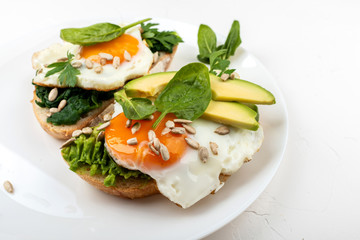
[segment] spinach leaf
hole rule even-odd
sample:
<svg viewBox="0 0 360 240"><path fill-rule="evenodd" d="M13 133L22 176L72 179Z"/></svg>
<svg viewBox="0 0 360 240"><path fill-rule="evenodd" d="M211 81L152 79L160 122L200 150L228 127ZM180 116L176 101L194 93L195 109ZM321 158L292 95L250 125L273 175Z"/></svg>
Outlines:
<svg viewBox="0 0 360 240"><path fill-rule="evenodd" d="M176 32L172 31L160 31L156 28L153 27L159 25L156 23L149 23L145 25L142 22L141 27L143 31L142 35L142 39L145 39L150 49L153 53L157 51L160 51L172 53L174 46L183 41L180 36L178 36Z"/></svg>
<svg viewBox="0 0 360 240"><path fill-rule="evenodd" d="M61 85L72 87L75 87L77 81L77 77L80 73L80 71L72 66L71 63L73 59L74 55L72 53L68 52L67 53L67 58L68 60L64 62L56 62L49 65L48 68L53 68L53 69L47 72L45 76L46 77L47 77L54 74L58 72L61 72L59 76L59 81Z"/></svg>
<svg viewBox="0 0 360 240"><path fill-rule="evenodd" d="M179 118L194 120L201 116L206 109L211 99L211 92L208 68L204 65L200 63L190 63L179 70L165 88L160 94L155 101L155 106L161 113L160 117L154 122L153 128L155 128L165 116L167 113L174 113Z"/></svg>
<svg viewBox="0 0 360 240"><path fill-rule="evenodd" d="M233 22L224 45L223 44L222 49L227 49L226 56L225 54L225 59L228 59L229 57L234 55L236 50L241 43L240 32L240 25L238 21L237 20L233 21Z"/></svg>
<svg viewBox="0 0 360 240"><path fill-rule="evenodd" d="M209 63L209 58L211 54L215 51L216 51L216 46L217 42L216 35L212 29L208 26L203 24L201 24L198 31L198 41L199 53L201 53L197 56L200 61L205 63Z"/></svg>
<svg viewBox="0 0 360 240"><path fill-rule="evenodd" d="M119 103L120 103L123 109L125 116L129 119L139 120L147 118L156 111L156 107L152 104L151 100L144 98L135 98L129 99L126 94L124 89L122 89L114 94L115 100Z"/></svg>
<svg viewBox="0 0 360 240"><path fill-rule="evenodd" d="M216 46L216 36L212 29L206 25L201 24L199 28L198 35L198 41L199 53L200 53L197 57L199 61L210 64L210 72L216 74L214 75L220 76L224 73L230 74L236 70L234 69L228 69L230 64L229 57L235 54L236 50L241 43L240 32L240 23L236 20L232 22L232 26L229 32L226 40L223 45Z"/></svg>
<svg viewBox="0 0 360 240"><path fill-rule="evenodd" d="M86 90L78 88L59 88L58 90L59 92L57 98L52 102L48 100L48 95L52 88L48 87L36 86L36 96L42 101L35 101L38 106L48 108L57 107L61 100L66 99L67 103L65 107L62 111L52 114L48 119L47 117L47 122L53 123L55 125L69 125L74 124L80 119L82 115L96 108L100 107L103 101L113 98L113 91L109 92L100 92L92 90Z"/></svg>
<svg viewBox="0 0 360 240"><path fill-rule="evenodd" d="M128 25L124 27L121 27L115 24L107 23L100 23L92 25L87 27L79 28L70 28L62 29L60 33L60 37L64 40L71 43L86 46L92 45L98 43L110 41L124 34L126 30L141 23L151 20L151 18L147 18Z"/></svg>

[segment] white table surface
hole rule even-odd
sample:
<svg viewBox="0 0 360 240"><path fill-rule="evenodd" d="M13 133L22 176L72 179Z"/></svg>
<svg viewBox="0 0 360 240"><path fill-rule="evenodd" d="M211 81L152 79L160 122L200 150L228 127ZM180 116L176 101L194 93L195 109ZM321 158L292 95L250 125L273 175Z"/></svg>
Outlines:
<svg viewBox="0 0 360 240"><path fill-rule="evenodd" d="M204 22L225 36L234 18L240 20L241 28L242 46L259 58L276 79L283 92L289 110L289 137L287 149L282 163L272 182L255 202L242 214L223 228L208 236L206 240L228 239L360 239L359 221L360 217L360 128L358 122L360 118L359 104L360 68L360 2L356 0L317 0L287 1L283 0L267 1L227 1L197 1L193 0L177 1L170 0L134 1L41 1L34 0L18 1L2 1L0 12L0 46L5 46L16 39L24 38L36 28L41 28L68 21L90 17L115 16L122 17L124 13L136 14L141 18L152 16L172 19L198 25Z"/></svg>

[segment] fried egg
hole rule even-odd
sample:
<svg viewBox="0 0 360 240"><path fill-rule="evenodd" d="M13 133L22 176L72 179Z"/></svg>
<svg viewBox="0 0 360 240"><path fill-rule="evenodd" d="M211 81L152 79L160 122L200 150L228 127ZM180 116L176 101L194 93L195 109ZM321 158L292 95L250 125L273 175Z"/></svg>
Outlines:
<svg viewBox="0 0 360 240"><path fill-rule="evenodd" d="M52 87L64 87L59 83L58 78L60 73L56 73L45 78L46 73L52 69L45 66L57 61L62 58L66 57L68 51L74 55L76 59L72 61L78 61L82 63L76 86L86 89L94 89L100 91L107 91L117 89L123 86L127 80L139 77L148 73L153 63L153 53L142 40L139 27L133 27L117 38L110 41L88 46L81 46L72 44L67 42L54 44L49 47L34 54L32 61L34 70L40 70L33 80L35 84ZM106 64L102 66L102 73L96 73L94 69L100 65L100 56L110 56L105 54L110 54L111 56L107 58ZM113 60L111 57L119 56L120 60L120 64L116 69L113 65ZM91 69L87 68L85 62L90 59L94 66ZM130 56L131 58L125 56Z"/></svg>
<svg viewBox="0 0 360 240"><path fill-rule="evenodd" d="M204 119L197 119L190 125L196 129L196 134L178 134L170 133L162 134L166 121L176 119L175 115L171 114L167 114L166 116L154 131L160 142L166 146L170 155L169 161L164 161L161 156L153 152L149 147L148 131L152 129L153 122L159 117L160 113L156 112L153 120L145 120L133 121L132 124L140 121L141 125L140 130L132 134L131 129L126 127L126 119L125 114L121 113L112 119L110 126L105 129L105 143L109 153L117 164L126 168L133 170L138 170L149 175L155 180L160 193L173 202L184 208L188 208L211 193L221 188L223 184L219 179L219 174L230 175L236 172L246 160L250 160L255 152L257 152L261 145L263 140L263 131L261 127L256 131L230 127L231 131L226 135L219 135L213 132L220 124ZM187 137L195 139L200 145L209 149L209 157L206 163L202 162L199 158L198 151L190 147L185 140ZM210 151L209 142L214 142L219 146L217 156ZM137 137L138 145L128 145L126 140ZM177 122L176 127L182 127Z"/></svg>

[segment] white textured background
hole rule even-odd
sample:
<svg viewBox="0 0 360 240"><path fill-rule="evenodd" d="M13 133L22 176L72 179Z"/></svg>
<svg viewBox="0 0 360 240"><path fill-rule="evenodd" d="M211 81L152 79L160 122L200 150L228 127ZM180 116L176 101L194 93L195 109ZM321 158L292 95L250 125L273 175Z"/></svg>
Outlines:
<svg viewBox="0 0 360 240"><path fill-rule="evenodd" d="M56 1L8 1L2 0L0 11L0 47L17 39L24 38L36 28L41 28L67 21L79 19L108 16L113 17L131 13L138 15L139 19L151 16L163 17L198 25L203 22L209 25L217 32L226 35L233 19L240 19L241 27L242 46L258 57L275 77L285 97L289 113L289 140L284 159L277 174L264 192L244 213L229 224L206 238L207 240L226 239L360 239L360 150L359 104L360 60L360 1L354 0L313 0L291 1L282 0L268 1L231 1L227 0L185 1L161 0L143 1L73 1L66 0Z"/></svg>

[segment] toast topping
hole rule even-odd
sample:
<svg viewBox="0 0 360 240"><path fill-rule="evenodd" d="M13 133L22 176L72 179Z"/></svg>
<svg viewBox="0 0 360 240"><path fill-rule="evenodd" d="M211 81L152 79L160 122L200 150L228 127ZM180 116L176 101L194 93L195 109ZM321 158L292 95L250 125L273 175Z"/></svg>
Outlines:
<svg viewBox="0 0 360 240"><path fill-rule="evenodd" d="M220 135L225 135L229 133L230 133L230 129L226 126L221 126L217 128L214 132Z"/></svg>
<svg viewBox="0 0 360 240"><path fill-rule="evenodd" d="M202 146L201 146L198 151L198 153L200 160L204 163L206 163L209 157L209 152L207 148Z"/></svg>
<svg viewBox="0 0 360 240"><path fill-rule="evenodd" d="M214 142L209 142L210 148L212 152L214 155L218 155L218 145Z"/></svg>
<svg viewBox="0 0 360 240"><path fill-rule="evenodd" d="M185 140L189 146L195 149L198 149L200 145L199 144L197 141L191 138L185 138Z"/></svg>
<svg viewBox="0 0 360 240"><path fill-rule="evenodd" d="M58 94L58 90L57 88L53 88L50 92L48 96L48 100L52 102L53 101L57 98Z"/></svg>

